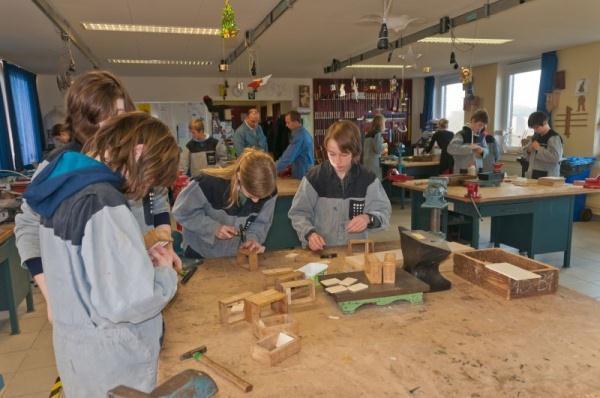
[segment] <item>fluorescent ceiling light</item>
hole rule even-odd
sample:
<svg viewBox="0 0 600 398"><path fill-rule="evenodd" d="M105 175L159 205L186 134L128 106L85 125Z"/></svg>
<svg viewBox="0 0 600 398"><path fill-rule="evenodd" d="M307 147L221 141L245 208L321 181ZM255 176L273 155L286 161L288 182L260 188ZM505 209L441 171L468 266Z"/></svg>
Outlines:
<svg viewBox="0 0 600 398"><path fill-rule="evenodd" d="M107 59L108 62L114 64L136 64L159 65L174 65L197 66L208 66L213 65L213 61L191 60L171 60L149 59Z"/></svg>
<svg viewBox="0 0 600 398"><path fill-rule="evenodd" d="M458 44L478 44L499 45L508 43L513 41L513 39L500 39L478 38L462 38L458 37L454 38L454 42ZM431 36L417 41L421 43L446 44L452 44L452 37L443 37Z"/></svg>
<svg viewBox="0 0 600 398"><path fill-rule="evenodd" d="M212 35L216 36L220 35L220 29L216 28L196 27L172 26L139 25L125 24L93 23L91 22L82 22L83 27L87 30L120 32L130 32L153 33L177 34L198 35Z"/></svg>
<svg viewBox="0 0 600 398"><path fill-rule="evenodd" d="M345 68L366 69L378 68L383 69L402 69L406 68L407 69L412 68L412 66L396 65L384 64L380 65L374 64L357 64L353 65L350 65Z"/></svg>

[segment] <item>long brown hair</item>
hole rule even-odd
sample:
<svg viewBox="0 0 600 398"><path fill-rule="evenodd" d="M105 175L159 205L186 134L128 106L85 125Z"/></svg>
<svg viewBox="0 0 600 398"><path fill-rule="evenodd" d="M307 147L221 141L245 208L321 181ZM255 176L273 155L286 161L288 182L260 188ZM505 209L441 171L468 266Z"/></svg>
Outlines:
<svg viewBox="0 0 600 398"><path fill-rule="evenodd" d="M373 137L378 133L382 133L385 129L385 117L379 114L374 116L371 126L369 130L366 135L368 137Z"/></svg>
<svg viewBox="0 0 600 398"><path fill-rule="evenodd" d="M125 111L134 111L135 107L129 95L120 80L110 72L101 70L92 70L77 77L67 92L66 99L67 116L65 122L65 129L69 131L72 138L83 145L98 130L100 122L117 115L116 102L120 98L124 99Z"/></svg>
<svg viewBox="0 0 600 398"><path fill-rule="evenodd" d="M113 170L122 174L125 178L123 189L126 195L133 200L141 200L152 187L169 187L173 185L177 176L179 160L179 150L176 140L165 124L144 112L130 112L112 118L84 145L83 152L98 159ZM139 145L143 145L139 154Z"/></svg>
<svg viewBox="0 0 600 398"><path fill-rule="evenodd" d="M351 153L354 161L356 162L360 159L361 151L360 131L356 124L348 120L341 120L333 123L328 129L324 141L324 148L327 152L327 145L330 140L334 140L337 144L341 152Z"/></svg>
<svg viewBox="0 0 600 398"><path fill-rule="evenodd" d="M230 180L230 189L228 201L228 207L231 207L238 203L239 197L240 183L246 191L252 195L262 199L271 196L276 190L276 171L275 164L271 156L260 150L250 148L246 148L240 157L232 164L223 168L204 169L201 173L224 179Z"/></svg>

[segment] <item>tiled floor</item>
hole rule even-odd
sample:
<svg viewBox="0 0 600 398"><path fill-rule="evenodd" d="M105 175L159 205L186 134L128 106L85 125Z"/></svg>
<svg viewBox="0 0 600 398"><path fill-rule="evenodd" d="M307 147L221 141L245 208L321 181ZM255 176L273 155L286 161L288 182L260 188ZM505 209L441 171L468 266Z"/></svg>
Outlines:
<svg viewBox="0 0 600 398"><path fill-rule="evenodd" d="M51 326L46 318L46 306L40 293L35 288L34 301L36 307L34 313L26 314L24 302L20 308L21 335L11 336L7 313L0 312L0 373L4 376L6 387L0 393L0 398L32 398L37 397L46 398L57 375L52 346ZM574 227L573 248L571 268L561 270L560 284L596 299L600 301L600 227L600 221L576 223ZM385 231L371 235L377 241L397 240L398 236L397 226L410 227L410 208L400 209L399 204L394 204L391 226ZM554 253L537 257L536 259L558 266L562 265L562 253ZM489 219L485 219L481 227L481 247L487 247L489 239Z"/></svg>

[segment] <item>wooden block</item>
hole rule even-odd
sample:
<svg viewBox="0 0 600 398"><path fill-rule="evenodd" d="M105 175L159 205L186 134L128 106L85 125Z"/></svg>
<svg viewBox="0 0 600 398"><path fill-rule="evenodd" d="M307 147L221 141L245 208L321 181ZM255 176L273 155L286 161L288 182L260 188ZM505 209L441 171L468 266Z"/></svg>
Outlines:
<svg viewBox="0 0 600 398"><path fill-rule="evenodd" d="M538 184L549 186L559 186L564 185L565 181L565 177L540 177L537 181Z"/></svg>
<svg viewBox="0 0 600 398"><path fill-rule="evenodd" d="M144 240L145 246L147 250L157 245L165 246L173 240L169 232L163 229L158 230L153 228L148 231L144 236Z"/></svg>
<svg viewBox="0 0 600 398"><path fill-rule="evenodd" d="M348 291L348 288L344 286L340 285L335 285L337 286L332 286L325 289L328 293L332 294L336 294L346 292Z"/></svg>
<svg viewBox="0 0 600 398"><path fill-rule="evenodd" d="M382 284L383 280L383 263L379 260L377 256L371 253L366 255L365 260L365 267L364 272L367 278L371 284Z"/></svg>
<svg viewBox="0 0 600 398"><path fill-rule="evenodd" d="M258 253L255 251L250 251L246 249L242 249L240 248L236 257L237 263L240 267L247 269L250 271L254 271L258 270Z"/></svg>
<svg viewBox="0 0 600 398"><path fill-rule="evenodd" d="M259 339L282 332L292 333L298 335L299 331L299 324L290 314L277 314L259 319L257 323L254 324L253 329L253 334Z"/></svg>
<svg viewBox="0 0 600 398"><path fill-rule="evenodd" d="M275 289L281 292L283 292L283 288L281 286L282 283L292 281L305 279L305 274L301 272L297 271L293 271L293 272L287 274L281 275L275 278L274 285Z"/></svg>
<svg viewBox="0 0 600 398"><path fill-rule="evenodd" d="M262 270L261 272L263 275L263 290L275 286L275 282L276 278L295 272L292 267L281 267L277 268Z"/></svg>
<svg viewBox="0 0 600 398"><path fill-rule="evenodd" d="M285 294L282 293L273 289L269 289L245 298L245 305L244 309L245 313L245 320L251 323L255 323L262 317L262 311L269 308L276 313L288 313L288 307Z"/></svg>
<svg viewBox="0 0 600 398"><path fill-rule="evenodd" d="M383 268L383 284L395 284L396 264L396 256L392 253L387 253L384 258L384 260L382 264Z"/></svg>
<svg viewBox="0 0 600 398"><path fill-rule="evenodd" d="M327 287L337 285L341 283L341 282L339 279L335 278L328 278L330 279L325 279L320 281L320 282L322 285Z"/></svg>
<svg viewBox="0 0 600 398"><path fill-rule="evenodd" d="M269 366L273 366L283 361L293 355L298 353L301 348L300 337L292 333L283 333L286 338L292 338L284 344L278 346L278 341L283 337L280 332L266 337L256 342L257 343L253 346L252 355L253 359L254 359L261 363Z"/></svg>
<svg viewBox="0 0 600 398"><path fill-rule="evenodd" d="M222 324L231 324L245 319L245 299L254 293L249 291L223 299L219 300L219 306L220 320ZM238 310L239 307L242 310Z"/></svg>
<svg viewBox="0 0 600 398"><path fill-rule="evenodd" d="M516 266L509 263L504 262L500 263L493 263L484 265L486 268L492 270L508 277L514 280L524 280L537 279L541 278L541 276L532 272Z"/></svg>
<svg viewBox="0 0 600 398"><path fill-rule="evenodd" d="M368 285L367 285L363 283L358 283L348 287L348 290L353 293L368 289Z"/></svg>
<svg viewBox="0 0 600 398"><path fill-rule="evenodd" d="M348 240L347 245L347 254L350 255L353 253L353 246L359 244L364 244L364 251L365 255L371 252L374 252L374 241L369 239L357 239L355 240Z"/></svg>
<svg viewBox="0 0 600 398"><path fill-rule="evenodd" d="M314 302L316 298L314 281L307 279L294 281L284 282L281 285L286 296L288 306L289 305L293 305L302 304Z"/></svg>
<svg viewBox="0 0 600 398"><path fill-rule="evenodd" d="M353 284L357 282L357 279L355 278L348 277L346 278L340 282L340 285L348 287Z"/></svg>

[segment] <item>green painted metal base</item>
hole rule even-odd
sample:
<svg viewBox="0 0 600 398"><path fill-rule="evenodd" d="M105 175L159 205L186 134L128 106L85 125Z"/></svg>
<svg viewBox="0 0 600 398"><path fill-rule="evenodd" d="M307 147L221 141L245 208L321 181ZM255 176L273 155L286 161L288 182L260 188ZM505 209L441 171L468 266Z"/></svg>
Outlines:
<svg viewBox="0 0 600 398"><path fill-rule="evenodd" d="M355 312L357 308L365 304L375 304L381 306L388 305L397 301L403 300L411 303L412 304L423 304L423 293L421 292L409 294L374 298L361 300L338 302L340 308L344 314L351 314Z"/></svg>

